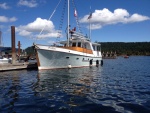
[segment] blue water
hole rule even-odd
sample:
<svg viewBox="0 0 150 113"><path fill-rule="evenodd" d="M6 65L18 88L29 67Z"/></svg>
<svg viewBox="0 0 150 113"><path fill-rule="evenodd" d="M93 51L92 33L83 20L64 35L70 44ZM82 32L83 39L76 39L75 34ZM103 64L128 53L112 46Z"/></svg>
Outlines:
<svg viewBox="0 0 150 113"><path fill-rule="evenodd" d="M0 72L0 113L150 113L150 57L142 56L132 56L128 59L124 59L123 57L119 57L116 59L104 59L104 65L99 67L95 67L89 68L90 67L82 68L67 69L53 70L42 71L34 70L24 70L16 71Z"/></svg>

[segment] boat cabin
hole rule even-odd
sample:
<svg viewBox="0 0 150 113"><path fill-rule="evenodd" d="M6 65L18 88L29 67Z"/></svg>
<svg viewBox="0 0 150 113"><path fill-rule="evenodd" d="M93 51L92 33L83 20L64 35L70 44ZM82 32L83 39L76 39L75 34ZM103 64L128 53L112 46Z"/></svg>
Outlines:
<svg viewBox="0 0 150 113"><path fill-rule="evenodd" d="M63 49L64 48L77 51L86 53L90 54L94 54L94 52L98 52L101 51L101 47L100 47L101 45L97 43L91 43L90 39L86 36L82 35L82 34L77 32L74 30L73 29L70 33L69 44L69 46L67 46L67 41L62 41L59 43L63 45Z"/></svg>
<svg viewBox="0 0 150 113"><path fill-rule="evenodd" d="M101 51L101 45L97 43L92 43L88 41L84 40L70 40L69 45L70 48L83 48L88 50L97 51ZM67 41L63 41L60 43L64 45L62 46L66 48L67 46Z"/></svg>

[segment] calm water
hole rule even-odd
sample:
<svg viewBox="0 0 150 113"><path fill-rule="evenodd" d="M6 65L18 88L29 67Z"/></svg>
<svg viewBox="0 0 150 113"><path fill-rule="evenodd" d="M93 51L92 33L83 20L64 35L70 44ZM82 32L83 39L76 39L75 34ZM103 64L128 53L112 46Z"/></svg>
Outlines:
<svg viewBox="0 0 150 113"><path fill-rule="evenodd" d="M141 56L137 57L131 56L128 60L121 57L119 57L116 59L105 59L103 67L81 68L68 69L43 71L31 70L12 71L6 72L0 72L0 113L62 113L116 113L120 112L125 113L150 113L150 57L146 57Z"/></svg>

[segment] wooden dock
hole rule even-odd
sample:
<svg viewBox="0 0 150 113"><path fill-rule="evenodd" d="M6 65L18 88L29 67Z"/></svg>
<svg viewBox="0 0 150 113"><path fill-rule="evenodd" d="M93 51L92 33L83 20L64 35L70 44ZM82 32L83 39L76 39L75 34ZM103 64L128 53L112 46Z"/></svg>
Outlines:
<svg viewBox="0 0 150 113"><path fill-rule="evenodd" d="M23 63L15 63L17 64L6 63L0 64L0 72L5 71L19 70L26 69L37 69L37 63L32 63L27 62Z"/></svg>

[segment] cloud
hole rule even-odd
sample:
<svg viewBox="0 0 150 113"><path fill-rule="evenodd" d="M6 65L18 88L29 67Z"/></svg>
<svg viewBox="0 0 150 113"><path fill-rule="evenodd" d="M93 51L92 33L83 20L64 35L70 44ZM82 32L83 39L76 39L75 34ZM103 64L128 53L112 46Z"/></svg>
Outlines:
<svg viewBox="0 0 150 113"><path fill-rule="evenodd" d="M36 18L36 20L26 25L21 25L16 28L16 30L20 36L23 36L32 38L36 38L41 39L53 37L58 37L58 33L55 29L55 26L54 26L52 21L45 19L40 18ZM39 36L38 34L43 30L43 31Z"/></svg>
<svg viewBox="0 0 150 113"><path fill-rule="evenodd" d="M0 8L5 9L9 9L10 7L6 4L8 3L2 3L1 5L0 3Z"/></svg>
<svg viewBox="0 0 150 113"><path fill-rule="evenodd" d="M29 36L33 33L25 30L16 29L18 30L15 30L20 32L18 34L25 37Z"/></svg>
<svg viewBox="0 0 150 113"><path fill-rule="evenodd" d="M11 17L11 18L4 16L0 16L0 22L13 22L17 20L17 18L15 17Z"/></svg>
<svg viewBox="0 0 150 113"><path fill-rule="evenodd" d="M150 19L150 17L145 16L137 14L130 15L127 10L123 9L118 9L114 10L114 12L109 11L107 8L105 8L101 10L94 10L96 11L92 13L92 17L90 21L91 21L91 25L92 29L99 29L103 27L103 26L115 24L121 23L125 24L130 23L139 22L143 21L148 20ZM89 23L89 19L86 19L90 16L89 15L85 15L84 17L80 19L80 22L83 23Z"/></svg>
<svg viewBox="0 0 150 113"><path fill-rule="evenodd" d="M34 0L19 0L18 5L21 6L26 6L32 8L37 6L39 4Z"/></svg>

